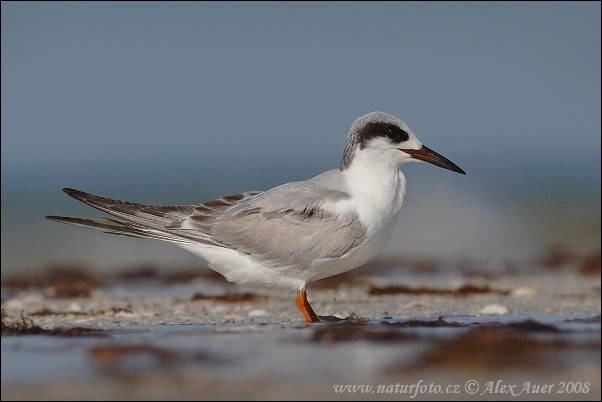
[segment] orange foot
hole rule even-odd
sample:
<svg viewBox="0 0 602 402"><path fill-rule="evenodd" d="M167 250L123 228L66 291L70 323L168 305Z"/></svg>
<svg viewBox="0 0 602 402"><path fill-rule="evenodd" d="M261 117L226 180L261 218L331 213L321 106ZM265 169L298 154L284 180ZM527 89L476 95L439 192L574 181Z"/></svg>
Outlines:
<svg viewBox="0 0 602 402"><path fill-rule="evenodd" d="M296 301L298 307L304 318L306 323L314 323L322 321L315 313L312 308L307 299L305 288L297 292L297 296Z"/></svg>

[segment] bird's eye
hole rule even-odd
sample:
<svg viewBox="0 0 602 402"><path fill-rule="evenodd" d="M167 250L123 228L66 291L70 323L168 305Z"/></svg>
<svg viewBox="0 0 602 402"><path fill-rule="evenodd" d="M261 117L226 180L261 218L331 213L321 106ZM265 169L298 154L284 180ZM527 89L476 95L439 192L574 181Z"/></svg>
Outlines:
<svg viewBox="0 0 602 402"><path fill-rule="evenodd" d="M392 129L387 129L386 136L392 140L398 140L399 138L399 133L396 131Z"/></svg>

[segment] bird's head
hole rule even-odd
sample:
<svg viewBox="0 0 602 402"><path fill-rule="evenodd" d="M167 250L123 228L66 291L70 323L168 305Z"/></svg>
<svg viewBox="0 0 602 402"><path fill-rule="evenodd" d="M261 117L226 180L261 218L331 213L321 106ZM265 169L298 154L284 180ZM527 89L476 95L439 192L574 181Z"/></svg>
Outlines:
<svg viewBox="0 0 602 402"><path fill-rule="evenodd" d="M465 174L463 170L446 158L423 145L404 122L391 115L381 112L372 112L359 118L352 124L341 164L339 168L342 172L352 164L354 159L360 155L363 160L369 160L372 164L387 165L394 165L397 169L404 162L428 162L435 165L458 173Z"/></svg>

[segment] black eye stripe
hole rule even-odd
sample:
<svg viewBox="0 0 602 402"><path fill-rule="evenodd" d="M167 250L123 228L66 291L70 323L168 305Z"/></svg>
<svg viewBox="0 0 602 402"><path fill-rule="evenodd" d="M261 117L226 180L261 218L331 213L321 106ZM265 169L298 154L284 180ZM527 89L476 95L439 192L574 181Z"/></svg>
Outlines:
<svg viewBox="0 0 602 402"><path fill-rule="evenodd" d="M364 148L366 143L370 140L377 137L383 137L395 143L400 143L409 140L409 134L399 126L393 124L374 122L365 125L359 134L360 136L360 140L361 148Z"/></svg>
<svg viewBox="0 0 602 402"><path fill-rule="evenodd" d="M390 128L388 128L386 133L387 137L393 140L398 140L400 137L400 133Z"/></svg>

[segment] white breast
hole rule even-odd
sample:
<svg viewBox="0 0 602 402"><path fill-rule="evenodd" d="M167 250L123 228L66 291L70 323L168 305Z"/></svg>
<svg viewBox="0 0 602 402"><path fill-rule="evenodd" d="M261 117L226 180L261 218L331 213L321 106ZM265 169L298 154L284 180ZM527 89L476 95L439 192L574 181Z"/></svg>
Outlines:
<svg viewBox="0 0 602 402"><path fill-rule="evenodd" d="M406 183L405 177L399 169L399 160L395 158L386 159L390 154L366 148L360 152L357 152L350 167L341 173L346 185L346 190L350 195L349 199L330 206L325 207L342 215L351 213L358 216L362 224L366 227L368 238L385 236L384 242L388 241L394 226L405 195Z"/></svg>

